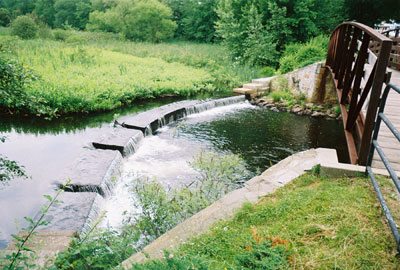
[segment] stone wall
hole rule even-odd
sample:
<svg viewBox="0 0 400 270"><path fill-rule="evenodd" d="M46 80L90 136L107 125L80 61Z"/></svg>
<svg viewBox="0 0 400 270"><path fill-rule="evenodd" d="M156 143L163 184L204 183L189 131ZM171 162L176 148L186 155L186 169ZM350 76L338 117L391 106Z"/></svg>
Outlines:
<svg viewBox="0 0 400 270"><path fill-rule="evenodd" d="M333 80L328 69L327 69L323 63L318 62L296 70L283 75L272 77L270 83L269 92L278 91L288 89L295 95L304 95L309 102L318 103L325 103L336 104L337 100Z"/></svg>

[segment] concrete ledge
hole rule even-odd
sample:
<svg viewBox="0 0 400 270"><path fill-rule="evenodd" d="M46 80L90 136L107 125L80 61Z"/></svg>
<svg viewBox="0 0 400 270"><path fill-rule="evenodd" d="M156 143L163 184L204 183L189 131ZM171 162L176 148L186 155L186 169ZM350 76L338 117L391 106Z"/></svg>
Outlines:
<svg viewBox="0 0 400 270"><path fill-rule="evenodd" d="M71 179L72 183L70 192L95 192L105 197L111 194L113 186L121 174L121 168L122 156L119 151L105 150L93 150L87 149L79 158L74 161L62 175L62 179Z"/></svg>
<svg viewBox="0 0 400 270"><path fill-rule="evenodd" d="M184 101L176 102L153 109L137 114L133 116L128 116L120 118L117 121L120 123L124 124L128 127L135 128L142 130L151 127L153 132L163 125L169 123L161 123L161 119L167 117L169 121L172 115L177 114L181 114L181 119L184 115L181 112L187 107L200 103L200 101L196 100L192 100L190 101Z"/></svg>
<svg viewBox="0 0 400 270"><path fill-rule="evenodd" d="M333 178L350 177L354 177L365 176L366 168L363 166L349 164L341 163L328 163L330 162L321 164L321 175L324 176ZM387 170L377 168L373 168L372 170L375 174L385 176L390 176ZM400 175L399 172L398 175Z"/></svg>
<svg viewBox="0 0 400 270"><path fill-rule="evenodd" d="M128 156L134 153L137 147L137 146L144 137L142 132L138 130L128 129L120 127L110 127L108 132L107 132L100 137L94 140L92 144L96 149L111 150L116 150L120 152L124 156Z"/></svg>
<svg viewBox="0 0 400 270"><path fill-rule="evenodd" d="M65 192L60 195L58 199L60 203L53 206L45 216L45 220L49 222L49 224L43 228L38 231L54 232L61 231L71 231L77 234L87 232L90 228L92 222L98 217L104 200L99 194L91 192L81 192L79 193Z"/></svg>
<svg viewBox="0 0 400 270"><path fill-rule="evenodd" d="M178 120L190 114L197 113L213 108L232 104L245 101L245 96L236 96L219 99L200 101L201 100L182 101L173 103L132 116L119 118L117 122L129 129L135 129L140 130L144 133L148 132L153 133L155 132L161 127Z"/></svg>
<svg viewBox="0 0 400 270"><path fill-rule="evenodd" d="M244 202L256 203L262 197L272 193L276 190L303 174L314 166L318 164L337 161L336 150L319 148L309 150L295 154L285 159L268 169L261 175L253 178L247 182L243 188L231 192L201 211L169 231L144 248L141 252L135 254L121 264L125 269L129 269L134 263L140 263L149 259L162 258L164 250L177 248L177 247L191 238L206 232L212 225L221 220L231 218L237 210L241 208Z"/></svg>

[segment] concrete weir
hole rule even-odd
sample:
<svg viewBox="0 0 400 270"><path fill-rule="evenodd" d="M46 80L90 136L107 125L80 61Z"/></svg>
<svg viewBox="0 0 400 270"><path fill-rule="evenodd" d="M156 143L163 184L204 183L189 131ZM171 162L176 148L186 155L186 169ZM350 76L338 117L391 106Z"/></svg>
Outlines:
<svg viewBox="0 0 400 270"><path fill-rule="evenodd" d="M147 135L153 134L161 127L189 115L217 107L228 105L245 101L245 95L212 100L194 100L177 102L131 116L122 117L115 122L114 127L110 127L106 133L90 142L82 149L82 153L79 158L66 165L65 171L61 172L56 182L59 189L69 178L73 183L66 188L65 192L60 195L60 203L53 206L44 218L49 221L49 225L42 227L32 240L31 245L39 256L39 262L43 263L46 257L53 256L59 251L67 248L72 236L81 234L89 231L94 221L98 219L101 212L104 199L111 195L115 184L121 176L121 167L123 158L134 154L140 146L142 139ZM14 248L11 243L8 249Z"/></svg>

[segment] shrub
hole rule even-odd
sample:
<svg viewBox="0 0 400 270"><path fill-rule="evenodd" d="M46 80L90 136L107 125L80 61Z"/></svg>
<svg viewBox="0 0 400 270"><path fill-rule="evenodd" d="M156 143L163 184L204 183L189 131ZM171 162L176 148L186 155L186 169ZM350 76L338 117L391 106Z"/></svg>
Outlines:
<svg viewBox="0 0 400 270"><path fill-rule="evenodd" d="M0 104L0 108L6 109L5 108L13 110L18 110L25 107L29 105L29 101L27 99L27 95L25 91L25 86L33 76L18 63L18 62L6 59L4 57L0 57L0 97L1 95Z"/></svg>
<svg viewBox="0 0 400 270"><path fill-rule="evenodd" d="M37 36L42 39L53 39L54 37L52 32L49 26L41 22L39 22L38 25L38 31Z"/></svg>
<svg viewBox="0 0 400 270"><path fill-rule="evenodd" d="M172 10L164 4L156 0L136 0L138 1L131 2L125 5L119 5L117 8L120 14L126 14L123 18L122 32L128 39L140 41L157 42L163 41L173 37L175 31L177 26L175 22L172 19Z"/></svg>
<svg viewBox="0 0 400 270"><path fill-rule="evenodd" d="M271 77L275 75L276 71L274 68L267 66L263 68L261 72L261 75L267 77Z"/></svg>
<svg viewBox="0 0 400 270"><path fill-rule="evenodd" d="M280 65L279 72L283 74L316 62L322 60L326 57L328 40L327 36L319 36L313 39L312 39L306 43L297 43L291 44L287 46L280 61Z"/></svg>
<svg viewBox="0 0 400 270"><path fill-rule="evenodd" d="M18 36L23 39L31 39L36 37L38 31L38 27L33 18L27 15L17 17L12 23L11 26L11 33L14 35Z"/></svg>
<svg viewBox="0 0 400 270"><path fill-rule="evenodd" d="M53 36L55 40L61 41L65 41L70 35L67 31L61 29L57 29L53 31Z"/></svg>
<svg viewBox="0 0 400 270"><path fill-rule="evenodd" d="M289 101L293 99L294 98L292 94L288 91L283 90L279 91L276 91L271 93L271 97L274 102Z"/></svg>

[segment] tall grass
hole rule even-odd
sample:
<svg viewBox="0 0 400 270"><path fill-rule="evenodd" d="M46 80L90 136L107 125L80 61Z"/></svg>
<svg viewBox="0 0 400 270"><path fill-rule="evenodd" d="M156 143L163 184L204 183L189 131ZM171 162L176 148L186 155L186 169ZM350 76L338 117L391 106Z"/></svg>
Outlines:
<svg viewBox="0 0 400 270"><path fill-rule="evenodd" d="M33 114L52 116L69 113L110 110L132 102L138 99L145 99L166 96L188 96L206 92L211 94L231 91L236 86L256 76L259 71L255 68L238 65L230 61L227 53L221 45L199 44L184 42L177 42L157 44L143 43L135 43L123 40L117 35L111 34L56 30L49 39L21 40L4 34L0 34L0 47L3 55L11 56L19 61L24 67L33 71L37 78L26 90L30 99L30 108L19 108ZM4 33L6 29L0 29Z"/></svg>

